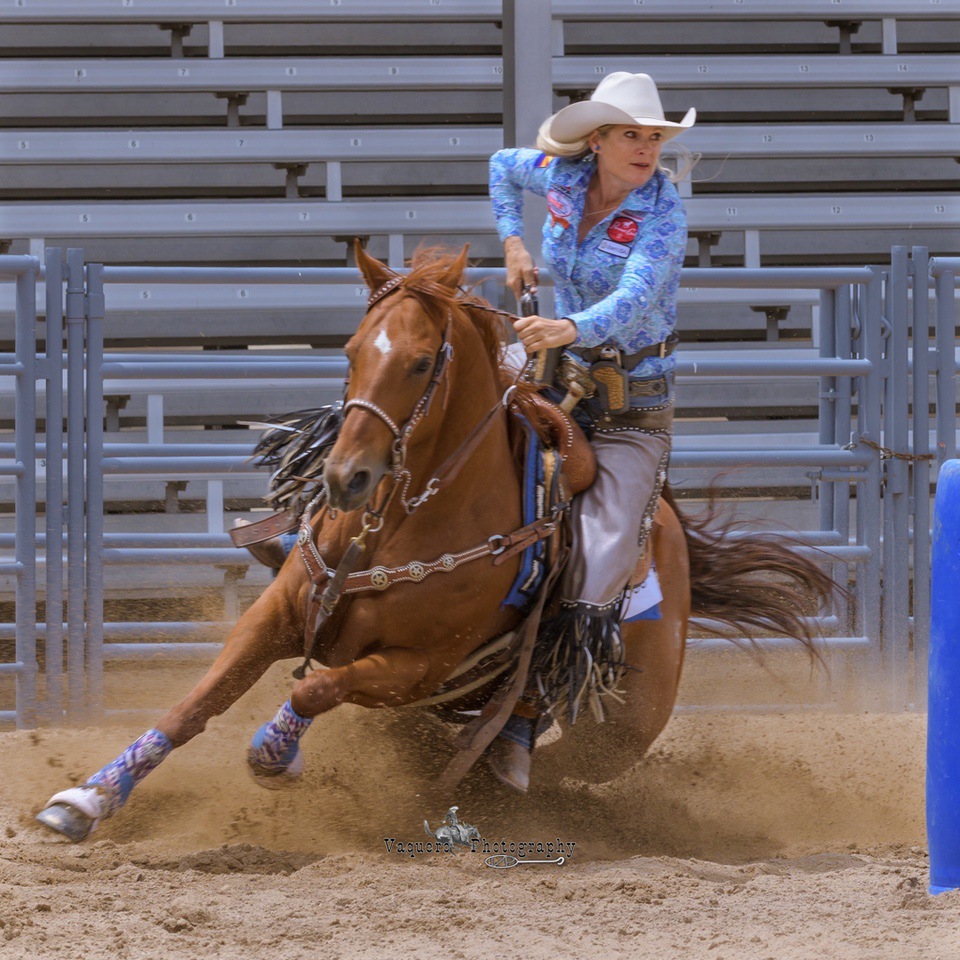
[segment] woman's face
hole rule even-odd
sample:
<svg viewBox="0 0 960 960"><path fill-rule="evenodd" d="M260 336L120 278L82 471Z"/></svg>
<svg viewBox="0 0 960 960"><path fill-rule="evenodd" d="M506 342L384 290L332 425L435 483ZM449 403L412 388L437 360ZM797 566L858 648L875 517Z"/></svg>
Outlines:
<svg viewBox="0 0 960 960"><path fill-rule="evenodd" d="M615 125L604 134L595 131L589 139L591 148L598 148L596 152L599 168L605 173L621 181L632 190L645 185L656 171L663 142L662 128L649 126Z"/></svg>

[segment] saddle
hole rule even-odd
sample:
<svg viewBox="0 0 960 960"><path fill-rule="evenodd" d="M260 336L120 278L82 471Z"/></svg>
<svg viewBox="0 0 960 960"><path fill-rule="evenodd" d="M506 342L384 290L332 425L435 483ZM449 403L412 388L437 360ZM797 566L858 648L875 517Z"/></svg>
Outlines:
<svg viewBox="0 0 960 960"><path fill-rule="evenodd" d="M524 417L533 428L543 445L545 452L558 453L562 464L560 499L567 500L589 488L596 478L597 466L594 452L581 427L564 409L541 392L543 385L523 382L518 384L509 404L513 416L509 419L510 437L518 472L522 477L524 466L524 443L518 415ZM649 536L642 556L628 582L628 589L634 589L648 578L653 562L653 536ZM661 510L657 509L652 518L653 528L662 526Z"/></svg>
<svg viewBox="0 0 960 960"><path fill-rule="evenodd" d="M310 471L295 468L307 454L320 464L337 435L340 419L332 417L334 407L295 413L278 422L278 426L264 435L254 452L258 463L275 469L273 485L283 490L284 496L271 495L270 502L288 508L264 519L232 529L229 533L235 546L250 548L297 529L302 511L302 490ZM593 450L580 427L557 405L541 394L537 385L522 382L512 391L508 407L513 415L508 418L509 435L518 475L523 473L525 452L524 431L520 425L519 416L526 418L545 448L556 452L561 465L561 499L567 500L591 486L596 475L596 462ZM269 566L278 566L272 558L261 560Z"/></svg>
<svg viewBox="0 0 960 960"><path fill-rule="evenodd" d="M597 467L593 449L579 425L561 408L542 394L535 384L520 383L511 396L509 407L514 416L510 418L511 442L518 470L522 469L523 446L520 442L522 431L518 429L517 414L523 416L531 425L545 448L555 451L561 460L562 499L567 500L588 488L595 480Z"/></svg>

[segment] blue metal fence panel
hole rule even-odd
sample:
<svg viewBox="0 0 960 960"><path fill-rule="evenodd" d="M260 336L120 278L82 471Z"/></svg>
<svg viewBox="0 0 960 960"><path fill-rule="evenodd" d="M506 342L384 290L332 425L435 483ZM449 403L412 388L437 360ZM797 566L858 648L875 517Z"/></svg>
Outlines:
<svg viewBox="0 0 960 960"><path fill-rule="evenodd" d="M45 442L43 449L46 485L45 508L45 605L49 624L45 638L45 718L51 722L59 722L63 715L63 686L64 637L62 627L62 614L64 598L63 493L64 446L63 441L64 406L63 379L64 368L63 277L61 250L50 247L45 255L45 332L46 346L44 360L46 373Z"/></svg>
<svg viewBox="0 0 960 960"><path fill-rule="evenodd" d="M15 377L15 448L13 460L4 464L4 472L16 478L14 560L3 564L4 571L15 575L15 621L13 661L0 664L0 673L14 676L15 692L13 705L0 709L0 720L11 721L21 728L33 726L36 722L37 702L36 610L37 598L37 562L35 517L37 461L35 448L37 355L36 350L36 278L40 271L39 261L33 257L8 256L0 258L0 280L15 283L15 355L12 363L5 364L3 372Z"/></svg>
<svg viewBox="0 0 960 960"><path fill-rule="evenodd" d="M679 360L679 377L810 377L835 386L825 400L824 419L834 418L816 448L711 449L676 450L675 467L809 466L817 469L831 487L843 488L832 500L847 503L856 487L861 518L874 518L880 514L880 458L876 449L861 443L848 450L853 395L877 401L874 410L860 409L859 436L880 442L881 350L880 273L870 268L695 270L685 272L682 283L688 288L721 289L744 287L823 290L824 302L841 304L821 314L820 346L816 357L793 357L774 354L752 360L717 355L706 361ZM810 533L820 556L835 561L834 567L854 583L857 600L853 616L827 617L819 623L833 634L825 643L845 653L865 651L879 663L880 534L875 521L863 520L852 543L846 525L838 530L837 521L849 523L849 505L843 509L829 508L821 529ZM233 452L166 446L99 447L99 439L89 449L102 451L100 466L104 474L148 476L166 472L228 477L232 471L250 469L245 457ZM203 371L205 380L234 377L267 376L283 373L343 375L343 359L303 360L276 358L224 358ZM105 359L99 351L87 354L91 381L100 383L106 375L156 379L198 376L197 365L188 360ZM183 552L145 534L134 544L108 539L100 555L88 554L88 576L103 577L93 569L102 563L183 563ZM165 268L155 271L138 267L137 281L155 284L189 279L192 283L214 283L223 281L223 270ZM290 272L233 269L230 279L248 284L300 281L307 285L324 281L324 270L294 278ZM861 290L861 333L856 349L850 349L851 285ZM197 544L188 557L197 563L226 562L231 550ZM175 644L178 656L210 651L210 646L195 649L185 625L163 624L166 633L183 637L186 642ZM123 660L136 658L138 645L124 645ZM142 657L155 657L160 651L157 647L144 645ZM110 643L104 655L112 659L117 652ZM103 277L113 280L114 268L106 268Z"/></svg>
<svg viewBox="0 0 960 960"><path fill-rule="evenodd" d="M86 461L85 438L85 277L82 250L73 248L67 251L65 305L67 365L67 524L67 718L76 721L82 719L85 711L85 623L86 563L84 470Z"/></svg>
<svg viewBox="0 0 960 960"><path fill-rule="evenodd" d="M930 433L926 402L934 381L936 454L942 460L955 452L955 278L960 261L928 258L924 248L894 249L890 268L703 269L686 271L683 286L705 290L743 287L821 291L816 356L791 357L788 350L772 350L752 361L718 354L705 360L679 362L679 377L809 377L819 385L819 420L813 445L678 444L674 467L805 467L819 494L819 527L802 535L851 594L816 620L827 636L824 646L881 695L865 704L900 709L922 705L921 682L928 620L930 460ZM18 377L16 442L0 445L0 467L17 477L18 499L16 535L0 535L0 548L14 547L17 586L16 661L0 665L0 673L17 677L17 705L0 716L26 727L43 718L88 718L103 712L105 664L119 660L210 657L226 623L104 623L105 574L117 564L244 566L246 559L235 552L215 522L206 534L105 532L103 511L105 479L113 476L225 478L252 473L248 450L241 444L104 442L104 374L153 383L192 381L200 367L195 358L133 356L117 359L103 351L104 281L114 269L84 264L81 250L68 251L65 266L53 249L47 257L47 342L44 357L36 359L34 290L40 265L33 258L0 257L0 273L18 280L18 350L0 368ZM251 377L343 378L344 358L210 356L203 383L249 382ZM150 283L221 283L222 270L138 268L138 278ZM44 532L35 530L37 456L46 463L46 519ZM289 272L233 269L230 277L246 284L292 282ZM47 623L37 626L34 615L38 544L48 603ZM48 436L36 437L36 378L46 380ZM38 639L46 644L42 711L36 694ZM930 282L934 292L935 350L929 347ZM320 269L302 278L306 290L328 281ZM60 388L66 371L66 435L62 431L64 401ZM708 651L717 645L697 640L691 645ZM65 546L66 590L62 581Z"/></svg>

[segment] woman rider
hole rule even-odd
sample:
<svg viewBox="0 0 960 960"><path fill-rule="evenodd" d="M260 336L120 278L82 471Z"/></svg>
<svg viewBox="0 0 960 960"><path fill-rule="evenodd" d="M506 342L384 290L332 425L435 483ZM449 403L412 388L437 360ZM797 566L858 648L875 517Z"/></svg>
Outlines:
<svg viewBox="0 0 960 960"><path fill-rule="evenodd" d="M487 754L497 778L518 790L527 790L534 738L562 692L574 720L581 695L596 696L581 666L590 662L601 664L603 677L614 679L624 659L620 637L621 598L643 551L667 468L671 443L676 297L687 244L685 212L676 188L658 162L663 143L692 126L696 115L692 107L679 123L666 120L656 86L648 75L617 72L603 79L588 101L571 104L547 119L540 128L536 149L502 149L490 161L490 195L506 262L508 285L519 298L522 287L536 287L537 270L523 239L522 211L524 190L546 197L549 214L542 230L542 252L555 283L556 317L529 316L513 322L526 353L565 347L558 378L587 384L588 395L575 410L592 443L598 464L597 482L573 502L572 549L561 583L559 612L542 626L533 676L555 694L523 701Z"/></svg>

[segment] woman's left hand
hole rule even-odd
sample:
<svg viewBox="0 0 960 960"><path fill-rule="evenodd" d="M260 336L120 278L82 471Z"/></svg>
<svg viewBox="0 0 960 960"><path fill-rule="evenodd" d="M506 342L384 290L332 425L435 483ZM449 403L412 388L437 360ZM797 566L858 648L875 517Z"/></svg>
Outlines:
<svg viewBox="0 0 960 960"><path fill-rule="evenodd" d="M528 354L533 354L539 351L556 347L565 346L574 342L578 333L576 325L570 320L565 318L555 319L533 315L515 319L512 324Z"/></svg>

